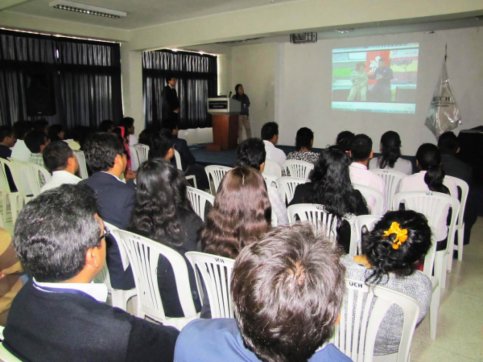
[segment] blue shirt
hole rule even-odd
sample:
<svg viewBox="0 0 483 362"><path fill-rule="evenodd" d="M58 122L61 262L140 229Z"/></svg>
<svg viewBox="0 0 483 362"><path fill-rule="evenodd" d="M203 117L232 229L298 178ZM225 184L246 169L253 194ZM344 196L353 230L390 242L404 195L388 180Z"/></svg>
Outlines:
<svg viewBox="0 0 483 362"><path fill-rule="evenodd" d="M202 362L224 362L228 361L233 362L239 361L254 362L260 361L255 354L244 346L239 330L234 319L199 319L191 322L183 328L177 340L174 361L179 362L197 361ZM347 362L352 360L341 352L332 344L328 344L316 352L308 361L311 362Z"/></svg>

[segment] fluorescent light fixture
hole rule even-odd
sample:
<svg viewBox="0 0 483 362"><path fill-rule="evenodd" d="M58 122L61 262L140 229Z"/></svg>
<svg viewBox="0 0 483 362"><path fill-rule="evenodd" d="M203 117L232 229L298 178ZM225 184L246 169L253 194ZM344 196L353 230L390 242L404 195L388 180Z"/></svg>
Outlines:
<svg viewBox="0 0 483 362"><path fill-rule="evenodd" d="M74 12L82 14L89 15L111 18L117 18L126 17L127 13L122 11L114 10L93 6L75 2L64 0L54 0L49 3L49 6L56 9Z"/></svg>

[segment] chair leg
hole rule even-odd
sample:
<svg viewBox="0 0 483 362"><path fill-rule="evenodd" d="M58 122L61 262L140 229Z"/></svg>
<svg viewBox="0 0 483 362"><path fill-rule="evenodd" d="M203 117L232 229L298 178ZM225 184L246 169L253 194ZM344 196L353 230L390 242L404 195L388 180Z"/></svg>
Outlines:
<svg viewBox="0 0 483 362"><path fill-rule="evenodd" d="M440 276L439 282L442 290L443 289L444 290L446 286L446 272L447 274L446 267L447 251L445 250L441 250L443 251L437 251L436 254L434 264L434 275L436 276Z"/></svg>
<svg viewBox="0 0 483 362"><path fill-rule="evenodd" d="M458 261L461 262L463 258L464 237L465 226L463 223L458 229L458 246L457 244L458 252Z"/></svg>
<svg viewBox="0 0 483 362"><path fill-rule="evenodd" d="M432 340L436 339L437 326L439 311L440 302L441 294L441 289L439 285L434 289L432 296L430 307L430 336Z"/></svg>

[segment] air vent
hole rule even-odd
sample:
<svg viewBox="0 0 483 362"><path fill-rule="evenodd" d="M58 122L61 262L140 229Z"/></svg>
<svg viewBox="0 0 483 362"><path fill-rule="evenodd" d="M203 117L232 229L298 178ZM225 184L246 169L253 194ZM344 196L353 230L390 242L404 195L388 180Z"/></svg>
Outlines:
<svg viewBox="0 0 483 362"><path fill-rule="evenodd" d="M74 12L81 14L97 16L116 19L127 16L127 13L125 12L103 8L84 4L70 1L60 0L54 0L49 3L49 6L56 9Z"/></svg>

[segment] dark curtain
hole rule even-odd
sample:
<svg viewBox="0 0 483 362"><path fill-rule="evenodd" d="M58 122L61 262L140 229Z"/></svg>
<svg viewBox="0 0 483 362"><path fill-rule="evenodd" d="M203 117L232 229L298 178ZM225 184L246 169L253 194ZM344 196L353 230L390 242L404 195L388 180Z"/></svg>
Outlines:
<svg viewBox="0 0 483 362"><path fill-rule="evenodd" d="M119 44L88 41L8 31L0 31L0 124L10 125L19 120L33 120L45 117L50 124L58 123L68 128L79 126L95 126L105 119L116 120L122 118L122 109L120 75L120 51Z"/></svg>
<svg viewBox="0 0 483 362"><path fill-rule="evenodd" d="M143 52L143 71L145 118L146 126L161 120L163 102L162 92L166 84L167 75L171 75L177 78L176 90L180 101L180 113L179 126L184 129L211 126L211 118L207 112L206 103L207 98L217 96L217 56L205 55L193 53L162 50L162 51Z"/></svg>

